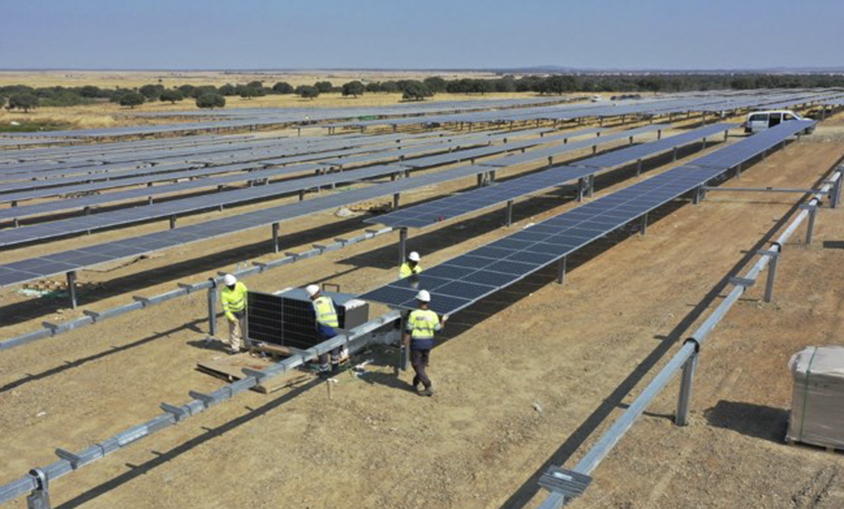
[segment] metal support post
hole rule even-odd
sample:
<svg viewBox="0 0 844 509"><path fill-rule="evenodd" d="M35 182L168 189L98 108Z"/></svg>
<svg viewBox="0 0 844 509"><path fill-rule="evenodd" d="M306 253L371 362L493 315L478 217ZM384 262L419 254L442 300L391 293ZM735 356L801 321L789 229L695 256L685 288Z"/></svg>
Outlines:
<svg viewBox="0 0 844 509"><path fill-rule="evenodd" d="M641 227L640 234L644 236L647 232L648 222L648 215L646 212L641 218Z"/></svg>
<svg viewBox="0 0 844 509"><path fill-rule="evenodd" d="M636 173L636 175L637 177L641 175L642 165L642 160L641 158L637 160Z"/></svg>
<svg viewBox="0 0 844 509"><path fill-rule="evenodd" d="M633 145L633 136L629 136L629 145Z"/></svg>
<svg viewBox="0 0 844 509"><path fill-rule="evenodd" d="M577 200L578 202L582 202L584 198L585 186L585 179L581 177L578 181L577 190Z"/></svg>
<svg viewBox="0 0 844 509"><path fill-rule="evenodd" d="M567 257L562 257L558 262L557 283L563 286L565 282L566 264Z"/></svg>
<svg viewBox="0 0 844 509"><path fill-rule="evenodd" d="M674 147L673 149L672 156L672 162L676 162L677 161L678 153L678 147Z"/></svg>
<svg viewBox="0 0 844 509"><path fill-rule="evenodd" d="M725 142L728 138L728 132L730 131L726 130L724 132L724 140Z"/></svg>
<svg viewBox="0 0 844 509"><path fill-rule="evenodd" d="M660 140L661 140L662 136L662 129L658 129L657 132L657 139Z"/></svg>
<svg viewBox="0 0 844 509"><path fill-rule="evenodd" d="M300 190L299 193L299 201L304 201L305 194L305 190Z"/></svg>
<svg viewBox="0 0 844 509"><path fill-rule="evenodd" d="M736 166L736 178L740 178L741 176L742 168L743 164L741 163Z"/></svg>
<svg viewBox="0 0 844 509"><path fill-rule="evenodd" d="M705 136L702 140L702 146L701 150L705 150L707 146L707 140Z"/></svg>
<svg viewBox="0 0 844 509"><path fill-rule="evenodd" d="M483 186L484 176L485 175L480 173L476 175L477 179L477 187L479 187L479 188Z"/></svg>
<svg viewBox="0 0 844 509"><path fill-rule="evenodd" d="M399 228L399 265L403 264L406 258L406 249L407 235L408 233L407 228Z"/></svg>
<svg viewBox="0 0 844 509"><path fill-rule="evenodd" d="M683 366L683 370L677 410L675 418L675 424L679 426L685 426L689 423L690 405L693 387L694 377L698 361L698 354L696 350L687 360Z"/></svg>
<svg viewBox="0 0 844 509"><path fill-rule="evenodd" d="M844 178L844 174L840 174L833 185L830 201L830 207L834 209L838 207L841 198L842 180Z"/></svg>
<svg viewBox="0 0 844 509"><path fill-rule="evenodd" d="M694 205L699 205L701 201L702 197L701 187L700 186L696 188L695 187L693 201Z"/></svg>
<svg viewBox="0 0 844 509"><path fill-rule="evenodd" d="M805 242L806 245L811 245L813 238L814 228L817 211L817 206L812 206L808 208L809 214Z"/></svg>
<svg viewBox="0 0 844 509"><path fill-rule="evenodd" d="M51 505L49 493L49 480L45 471L40 468L36 468L29 472L29 474L35 481L37 483L37 487L28 495L26 500L28 509L51 509Z"/></svg>
<svg viewBox="0 0 844 509"><path fill-rule="evenodd" d="M213 337L216 336L217 330L216 310L217 294L217 284L215 278L209 278L211 285L208 290L207 297L208 319L209 335Z"/></svg>
<svg viewBox="0 0 844 509"><path fill-rule="evenodd" d="M399 206L400 200L400 193L394 193L393 196L393 201L392 208L393 210L397 210Z"/></svg>
<svg viewBox="0 0 844 509"><path fill-rule="evenodd" d="M273 223L271 227L272 229L272 240L274 251L274 253L279 253L280 249L279 236L279 223Z"/></svg>
<svg viewBox="0 0 844 509"><path fill-rule="evenodd" d="M76 284L76 271L70 271L66 273L67 279L67 283L68 293L70 301L71 309L76 309L77 305Z"/></svg>
<svg viewBox="0 0 844 509"><path fill-rule="evenodd" d="M490 184L494 183L496 178L496 170L492 170L488 172L488 176L489 175L488 181Z"/></svg>
<svg viewBox="0 0 844 509"><path fill-rule="evenodd" d="M768 266L768 272L764 297L764 301L768 303L772 301L774 285L776 277L777 267L779 256L781 253L777 251L769 251L768 254L770 258Z"/></svg>
<svg viewBox="0 0 844 509"><path fill-rule="evenodd" d="M595 178L594 174L587 176L588 191L586 192L588 192L587 197L592 198L594 194L594 186Z"/></svg>
<svg viewBox="0 0 844 509"><path fill-rule="evenodd" d="M509 200L507 201L506 212L506 224L509 228L512 224L513 201L514 200Z"/></svg>
<svg viewBox="0 0 844 509"><path fill-rule="evenodd" d="M176 217L175 215L171 215L169 219L169 225L170 229L174 229L176 226Z"/></svg>
<svg viewBox="0 0 844 509"><path fill-rule="evenodd" d="M595 155L597 151L597 145L592 145L592 154Z"/></svg>

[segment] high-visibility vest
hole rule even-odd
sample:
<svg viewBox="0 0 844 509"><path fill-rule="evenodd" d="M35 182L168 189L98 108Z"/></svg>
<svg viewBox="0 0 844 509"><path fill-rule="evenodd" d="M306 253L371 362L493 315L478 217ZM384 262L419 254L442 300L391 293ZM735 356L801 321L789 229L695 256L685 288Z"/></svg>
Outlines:
<svg viewBox="0 0 844 509"><path fill-rule="evenodd" d="M237 282L233 290L226 286L222 289L221 295L221 299L223 310L227 318L231 320L235 319L234 313L245 311L247 300L247 296L248 288L241 282Z"/></svg>
<svg viewBox="0 0 844 509"><path fill-rule="evenodd" d="M434 311L429 310L418 309L411 312L408 317L407 326L406 330L410 334L413 341L412 347L416 349L429 349L433 347L433 340L435 333L442 329L438 315Z"/></svg>
<svg viewBox="0 0 844 509"><path fill-rule="evenodd" d="M325 296L321 296L312 301L317 323L334 328L339 327L338 316L332 298Z"/></svg>
<svg viewBox="0 0 844 509"><path fill-rule="evenodd" d="M419 274L422 270L421 266L417 263L412 269L410 265L407 261L401 265L399 277L404 278L408 277L414 274Z"/></svg>

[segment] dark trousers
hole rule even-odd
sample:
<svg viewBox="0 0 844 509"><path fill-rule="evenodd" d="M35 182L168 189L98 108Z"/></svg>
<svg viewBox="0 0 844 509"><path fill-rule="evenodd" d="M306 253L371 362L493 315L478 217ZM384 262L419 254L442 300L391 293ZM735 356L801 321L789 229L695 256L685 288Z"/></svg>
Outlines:
<svg viewBox="0 0 844 509"><path fill-rule="evenodd" d="M342 347L337 347L329 352L319 356L319 365L320 371L325 372L329 371L329 353L330 355L331 363L334 367L339 366L342 349ZM322 342L332 338L337 335L336 331L332 328L318 324L317 335L320 342Z"/></svg>
<svg viewBox="0 0 844 509"><path fill-rule="evenodd" d="M430 349L419 350L413 349L411 351L411 364L415 372L415 375L413 379L413 386L415 387L421 382L426 389L431 388L431 381L427 375L426 370L429 363L429 357Z"/></svg>

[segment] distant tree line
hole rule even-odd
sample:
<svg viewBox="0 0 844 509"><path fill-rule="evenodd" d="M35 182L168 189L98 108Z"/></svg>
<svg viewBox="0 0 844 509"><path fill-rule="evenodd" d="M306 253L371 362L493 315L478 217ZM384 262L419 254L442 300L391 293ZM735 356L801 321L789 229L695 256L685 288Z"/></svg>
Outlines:
<svg viewBox="0 0 844 509"><path fill-rule="evenodd" d="M678 74L562 74L546 76L530 75L519 77L507 75L491 79L466 78L449 80L436 76L421 80L393 80L366 83L356 80L337 86L329 81L319 81L311 85L293 86L283 81L268 86L261 81L254 81L244 84L227 84L217 87L210 85L195 86L187 84L169 89L160 84L149 84L134 88L107 89L89 85L78 87L45 87L35 88L23 85L0 86L0 107L25 111L40 107L75 106L109 101L130 108L149 102L157 101L175 103L191 98L199 108L220 108L225 106L225 98L235 96L247 99L269 95L295 94L306 99L312 99L326 93L337 93L354 98L367 94L382 93L401 93L405 100L423 100L438 93L465 94L486 94L516 92L528 92L549 95L577 92L680 92L733 89L738 90L784 88L815 88L844 87L844 75L822 74L761 74L739 73L711 74Z"/></svg>

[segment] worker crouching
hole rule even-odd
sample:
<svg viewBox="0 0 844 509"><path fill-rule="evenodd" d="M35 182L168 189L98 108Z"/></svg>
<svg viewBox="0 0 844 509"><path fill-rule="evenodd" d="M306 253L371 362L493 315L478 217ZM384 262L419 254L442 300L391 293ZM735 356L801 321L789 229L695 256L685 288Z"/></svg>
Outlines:
<svg viewBox="0 0 844 509"><path fill-rule="evenodd" d="M432 383L426 372L429 361L430 351L433 347L435 333L441 331L447 319L447 315L443 317L442 322L436 313L429 309L431 297L428 291L422 290L417 294L418 308L408 315L406 331L404 335L404 347L410 349L410 361L415 373L412 383L413 388L421 395L428 396L433 396Z"/></svg>

